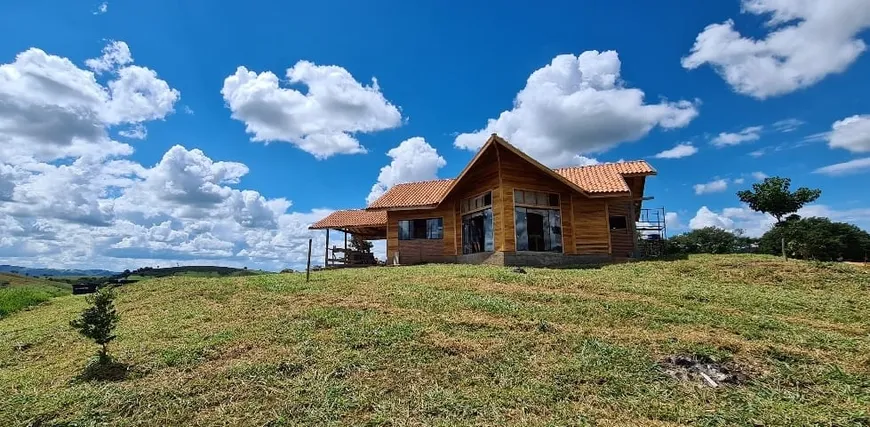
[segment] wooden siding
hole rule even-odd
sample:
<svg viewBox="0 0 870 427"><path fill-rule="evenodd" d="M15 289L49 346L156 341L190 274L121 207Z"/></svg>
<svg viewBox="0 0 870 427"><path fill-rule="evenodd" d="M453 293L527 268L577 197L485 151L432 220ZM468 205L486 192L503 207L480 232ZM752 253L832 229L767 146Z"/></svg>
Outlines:
<svg viewBox="0 0 870 427"><path fill-rule="evenodd" d="M575 225L575 235L576 253L585 255L592 254L606 254L610 253L610 238L607 214L607 205L605 200L601 199L593 199L587 198L581 195L575 195L573 199L573 210Z"/></svg>
<svg viewBox="0 0 870 427"><path fill-rule="evenodd" d="M418 239L414 240L398 240L399 262L404 265L415 264L427 262L440 262L444 260L443 248L444 244L441 240L425 240Z"/></svg>
<svg viewBox="0 0 870 427"><path fill-rule="evenodd" d="M444 200L439 207L451 206L453 214L453 239L450 255L462 255L462 240L461 219L462 215L459 209L459 204L461 200L489 191L492 191L493 224L494 234L494 246L496 251L502 250L498 239L502 235L501 229L504 225L504 216L501 208L503 199L499 191L499 178L498 157L495 147L489 147L478 159L477 163L470 169L466 173ZM445 221L445 235L447 232L447 226Z"/></svg>
<svg viewBox="0 0 870 427"><path fill-rule="evenodd" d="M612 200L608 202L608 206L609 216L626 216L627 228L620 230L610 230L610 238L612 249L612 256L619 258L633 257L635 251L636 243L635 225L633 207L633 202L625 198L620 200Z"/></svg>
<svg viewBox="0 0 870 427"><path fill-rule="evenodd" d="M501 185L500 190L503 200L500 208L504 221L504 227L500 236L496 236L497 245L507 252L516 252L516 238L514 204L514 189L539 191L560 194L560 210L562 225L563 253L577 253L573 244L575 233L571 212L572 195L577 194L575 191L557 179L541 171L524 159L509 150L501 149L498 153L501 175Z"/></svg>
<svg viewBox="0 0 870 427"><path fill-rule="evenodd" d="M405 260L405 255L402 251L406 242L427 242L424 244L407 246L407 248L418 255L423 254L427 258L418 260L415 262L440 262L444 257L435 257L435 255L455 255L455 231L456 225L453 204L443 204L434 209L388 211L387 242L387 263L392 264L396 250L400 255L400 264L414 263ZM398 221L403 220L426 219L429 218L443 218L443 238L432 240L407 240L399 241L398 236Z"/></svg>

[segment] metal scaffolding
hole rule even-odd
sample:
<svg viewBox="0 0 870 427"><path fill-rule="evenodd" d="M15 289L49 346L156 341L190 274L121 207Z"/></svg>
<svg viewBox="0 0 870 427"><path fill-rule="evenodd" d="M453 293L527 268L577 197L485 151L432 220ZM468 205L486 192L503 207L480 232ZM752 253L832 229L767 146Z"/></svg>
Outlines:
<svg viewBox="0 0 870 427"><path fill-rule="evenodd" d="M636 226L638 242L638 254L640 258L660 257L666 254L667 227L665 207L657 208L645 208L640 210L640 214Z"/></svg>

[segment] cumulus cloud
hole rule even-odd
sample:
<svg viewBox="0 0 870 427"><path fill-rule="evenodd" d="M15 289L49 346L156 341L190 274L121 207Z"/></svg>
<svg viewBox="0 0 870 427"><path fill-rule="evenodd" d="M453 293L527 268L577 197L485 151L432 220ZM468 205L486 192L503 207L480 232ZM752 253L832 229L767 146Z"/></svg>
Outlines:
<svg viewBox="0 0 870 427"><path fill-rule="evenodd" d="M692 230L707 227L715 227L731 231L741 231L746 235L752 237L759 237L767 231L775 224L775 220L769 215L751 210L746 206L725 208L718 212L711 210L706 206L702 206L690 221L689 226ZM814 204L803 207L796 213L802 217L826 217L836 221L851 223L865 229L870 229L870 208L835 209L823 204Z"/></svg>
<svg viewBox="0 0 870 427"><path fill-rule="evenodd" d="M112 70L120 66L124 66L133 62L132 54L126 42L112 40L108 45L103 48L101 57L89 59L85 61L86 66L98 74Z"/></svg>
<svg viewBox="0 0 870 427"><path fill-rule="evenodd" d="M308 89L305 93L292 88L281 87L277 76L269 71L257 73L242 66L225 79L221 93L234 119L244 122L248 133L252 134L252 140L262 142L282 141L291 143L322 160L336 154L365 153L365 149L354 136L358 133L367 133L398 127L402 122L401 111L384 97L376 79L372 79L371 85L365 86L360 83L344 68L337 66L322 66L306 61L300 61L285 71L289 84L305 85Z"/></svg>
<svg viewBox="0 0 870 427"><path fill-rule="evenodd" d="M747 142L758 140L760 137L760 133L764 128L761 126L753 126L751 127L747 127L736 133L729 133L725 132L721 133L711 140L712 144L717 147L723 147L737 145Z"/></svg>
<svg viewBox="0 0 870 427"><path fill-rule="evenodd" d="M841 148L853 152L870 152L870 115L855 115L835 122L830 133L825 135L831 148Z"/></svg>
<svg viewBox="0 0 870 427"><path fill-rule="evenodd" d="M430 145L421 137L414 137L401 142L397 147L390 149L386 154L393 159L389 164L381 168L378 178L366 200L369 204L373 202L393 186L400 183L435 179L439 169L446 165L446 161L438 154L436 149Z"/></svg>
<svg viewBox="0 0 870 427"><path fill-rule="evenodd" d="M832 176L837 176L861 173L870 170L870 157L865 157L822 167L814 170L814 173Z"/></svg>
<svg viewBox="0 0 870 427"><path fill-rule="evenodd" d="M691 156L697 153L699 150L694 146L690 143L682 143L674 146L673 148L665 150L654 155L655 158L666 159L676 159Z"/></svg>
<svg viewBox="0 0 870 427"><path fill-rule="evenodd" d="M164 265L175 262L240 266L246 265L273 269L302 266L309 238L314 239L314 251L324 251L324 234L307 230L308 225L330 213L330 209L290 212L291 202L283 198L268 198L254 190L237 188L249 170L243 163L212 160L205 152L178 145L169 149L157 164L148 168L127 158L133 153L133 146L111 140L109 130L121 125L120 135L135 139L145 135L144 123L166 118L180 95L150 69L135 65L124 42L112 42L99 58L86 64L106 77L106 83L97 80L95 72L78 66L68 59L33 48L18 54L13 62L0 65L0 263L69 267L133 268L145 265Z"/></svg>
<svg viewBox="0 0 870 427"><path fill-rule="evenodd" d="M13 62L0 65L0 159L29 158L48 161L68 157L93 156L103 158L128 155L133 151L130 146L112 140L108 137L107 128L114 125L140 125L145 121L162 119L172 112L174 103L179 99L180 93L158 77L154 70L130 64L132 57L124 42L111 42L104 51L104 57L116 58L97 62L109 64L110 77L106 86L98 82L94 73L78 67L69 59L49 54L37 48L31 48L17 55Z"/></svg>
<svg viewBox="0 0 870 427"><path fill-rule="evenodd" d="M491 133L497 133L534 158L550 166L574 165L578 155L601 152L621 142L637 140L645 136L655 127L670 129L684 127L698 115L696 105L689 101L645 103L643 90L627 87L620 75L621 62L616 51L586 51L577 56L569 54L556 56L548 65L531 73L524 88L516 95L513 108L488 121L485 127L474 132L458 134L454 142L455 146L470 150L479 150Z"/></svg>
<svg viewBox="0 0 870 427"><path fill-rule="evenodd" d="M830 2L795 0L742 0L742 12L765 17L764 27L769 31L761 40L747 37L737 31L733 20L707 26L697 37L689 55L682 59L683 67L690 70L709 64L736 92L760 99L786 94L814 84L832 74L843 72L866 50L866 44L858 36L870 26L870 4L865 0L842 0Z"/></svg>
<svg viewBox="0 0 870 427"><path fill-rule="evenodd" d="M695 184L693 187L696 195L699 195L712 193L726 191L728 184L727 180L723 179L717 179L707 183Z"/></svg>

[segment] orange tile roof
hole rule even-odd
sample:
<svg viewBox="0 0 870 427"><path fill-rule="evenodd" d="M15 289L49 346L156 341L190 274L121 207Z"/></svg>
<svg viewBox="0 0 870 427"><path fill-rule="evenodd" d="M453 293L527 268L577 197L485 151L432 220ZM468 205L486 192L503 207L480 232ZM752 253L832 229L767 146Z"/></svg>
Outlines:
<svg viewBox="0 0 870 427"><path fill-rule="evenodd" d="M387 226L387 212L383 210L340 210L334 212L325 218L311 225L308 229L346 228L371 227Z"/></svg>
<svg viewBox="0 0 870 427"><path fill-rule="evenodd" d="M591 193L626 193L631 192L622 176L629 175L653 175L657 173L645 160L634 161L564 168L554 169L555 172L564 177L585 191Z"/></svg>
<svg viewBox="0 0 870 427"><path fill-rule="evenodd" d="M375 209L430 206L440 203L453 181L453 179L441 179L437 180L414 182L399 184L395 185L379 198L369 205L366 209Z"/></svg>

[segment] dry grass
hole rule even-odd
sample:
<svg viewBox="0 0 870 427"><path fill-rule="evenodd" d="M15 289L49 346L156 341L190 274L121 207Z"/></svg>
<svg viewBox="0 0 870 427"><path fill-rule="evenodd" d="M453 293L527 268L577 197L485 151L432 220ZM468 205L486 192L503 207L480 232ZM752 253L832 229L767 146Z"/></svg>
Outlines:
<svg viewBox="0 0 870 427"><path fill-rule="evenodd" d="M118 307L121 319L113 354L130 369L122 381L83 381L79 377L95 349L69 329L67 323L85 305L82 297L63 297L0 321L0 425L403 425L870 425L870 272L845 265L782 261L758 256L696 256L687 260L631 263L579 270L530 269L528 274L514 274L503 268L476 266L427 266L317 272L309 284L298 274L227 278L163 278L126 286L119 292ZM656 361L673 353L694 354L734 364L751 376L747 383L712 389L697 383L679 382L664 374Z"/></svg>

